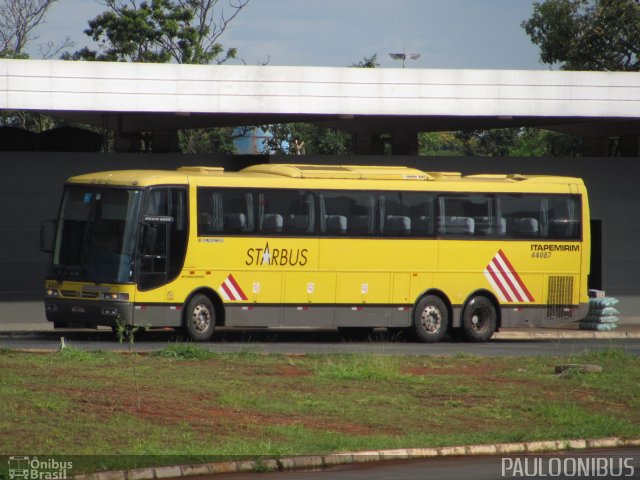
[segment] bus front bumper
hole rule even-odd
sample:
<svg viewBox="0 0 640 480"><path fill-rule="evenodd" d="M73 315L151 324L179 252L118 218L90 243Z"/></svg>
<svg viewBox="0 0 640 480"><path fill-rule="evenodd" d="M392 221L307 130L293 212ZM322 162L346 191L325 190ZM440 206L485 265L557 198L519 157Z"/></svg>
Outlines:
<svg viewBox="0 0 640 480"><path fill-rule="evenodd" d="M46 317L48 321L63 325L96 326L114 326L119 322L126 325L133 325L133 303L129 302L100 302L88 300L75 300L47 298L45 301L45 309Z"/></svg>

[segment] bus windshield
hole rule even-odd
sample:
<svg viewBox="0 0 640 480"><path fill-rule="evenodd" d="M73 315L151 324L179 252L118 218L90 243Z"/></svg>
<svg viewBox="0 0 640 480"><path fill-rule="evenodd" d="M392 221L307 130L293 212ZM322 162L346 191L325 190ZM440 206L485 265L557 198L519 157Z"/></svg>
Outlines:
<svg viewBox="0 0 640 480"><path fill-rule="evenodd" d="M143 194L142 190L134 189L73 185L68 185L65 190L61 207L52 259L52 276L59 280L86 281L96 283L128 283L133 281L136 244Z"/></svg>

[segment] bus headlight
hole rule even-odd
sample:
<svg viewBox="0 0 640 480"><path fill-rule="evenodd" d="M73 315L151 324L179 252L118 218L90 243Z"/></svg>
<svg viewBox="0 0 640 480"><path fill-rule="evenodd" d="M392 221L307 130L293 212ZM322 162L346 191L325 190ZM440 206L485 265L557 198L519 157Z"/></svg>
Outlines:
<svg viewBox="0 0 640 480"><path fill-rule="evenodd" d="M55 298L59 297L59 293L58 290L50 288L47 288L45 294L46 292L46 297Z"/></svg>
<svg viewBox="0 0 640 480"><path fill-rule="evenodd" d="M129 294L127 293L103 293L103 298L104 300L115 301L128 301L129 299Z"/></svg>

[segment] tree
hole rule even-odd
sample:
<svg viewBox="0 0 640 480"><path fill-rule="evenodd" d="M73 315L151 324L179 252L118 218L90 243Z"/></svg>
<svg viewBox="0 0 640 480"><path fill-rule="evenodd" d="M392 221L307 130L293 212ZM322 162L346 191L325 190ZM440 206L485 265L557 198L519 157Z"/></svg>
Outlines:
<svg viewBox="0 0 640 480"><path fill-rule="evenodd" d="M238 136L234 134L235 127L219 127L217 128L180 130L178 138L181 152L185 154L208 154L212 153L225 154L233 154L235 151L233 140Z"/></svg>
<svg viewBox="0 0 640 480"><path fill-rule="evenodd" d="M463 146L461 141L456 137L454 132L422 132L418 134L418 154L422 156L463 156Z"/></svg>
<svg viewBox="0 0 640 480"><path fill-rule="evenodd" d="M462 145L464 154L468 156L508 156L511 149L515 143L518 133L518 129L495 129L491 130L468 130L456 132L455 137Z"/></svg>
<svg viewBox="0 0 640 480"><path fill-rule="evenodd" d="M89 22L89 28L84 32L100 45L97 51L86 47L64 58L91 60L147 62L163 63L173 61L178 63L197 64L222 63L237 56L236 48L225 49L219 42L220 37L236 17L248 4L250 0L227 0L230 11L228 16L218 0L159 0L143 1L138 5L136 0L104 0L104 5L109 9Z"/></svg>
<svg viewBox="0 0 640 480"><path fill-rule="evenodd" d="M248 5L250 0L229 0L227 13L219 0L154 0L138 2L138 0L104 0L103 4L109 9L88 22L90 27L83 32L99 44L97 51L86 47L72 54L65 54L62 58L70 60L89 60L161 63L173 62L185 64L220 64L237 56L236 48L225 49L219 42L220 37L240 12ZM233 128L211 128L180 131L178 135L179 144L183 153L233 153Z"/></svg>
<svg viewBox="0 0 640 480"><path fill-rule="evenodd" d="M52 4L58 0L0 0L0 56L6 58L27 58L24 49L28 42L37 38L34 34L34 29L43 23L45 15Z"/></svg>
<svg viewBox="0 0 640 480"><path fill-rule="evenodd" d="M581 138L569 135L527 127L522 128L513 128L486 130L472 130L455 132L455 138L459 143L452 144L454 149L462 149L464 155L475 156L512 157L556 157L579 156L581 151ZM441 156L446 153L436 153Z"/></svg>
<svg viewBox="0 0 640 480"><path fill-rule="evenodd" d="M370 57L363 57L363 60L362 60L357 63L351 65L351 67L360 68L376 68L380 66L380 65L377 60L377 53L375 53Z"/></svg>
<svg viewBox="0 0 640 480"><path fill-rule="evenodd" d="M347 132L306 123L295 123L293 124L279 124L263 126L262 129L272 137L266 141L266 145L269 150L277 154L308 155L347 155L351 149L351 135Z"/></svg>
<svg viewBox="0 0 640 480"><path fill-rule="evenodd" d="M562 70L631 71L640 71L640 2L636 0L548 0L534 3L534 12L531 18L521 24L533 43L540 46L540 61L550 65L559 65Z"/></svg>
<svg viewBox="0 0 640 480"><path fill-rule="evenodd" d="M24 50L29 42L37 38L33 31L45 21L45 16L50 6L58 0L0 0L0 58L29 58ZM42 114L20 111L3 111L0 115L0 125L17 127L38 132L51 128L59 123L51 117ZM69 45L67 40L63 45ZM49 48L54 47L50 43Z"/></svg>

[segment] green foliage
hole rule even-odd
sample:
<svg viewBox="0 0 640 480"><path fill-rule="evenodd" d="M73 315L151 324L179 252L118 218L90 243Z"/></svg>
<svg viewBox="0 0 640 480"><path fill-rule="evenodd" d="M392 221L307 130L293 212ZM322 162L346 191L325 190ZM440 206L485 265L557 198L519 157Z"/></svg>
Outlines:
<svg viewBox="0 0 640 480"><path fill-rule="evenodd" d="M2 357L2 380L0 387L0 441L8 451L35 451L65 455L83 455L74 466L74 474L89 471L232 460L251 454L264 457L392 448L430 447L570 438L617 436L635 437L639 434L640 358L622 350L609 350L567 358L537 357L494 358L467 354L448 356L338 355L311 355L301 356L219 353L186 362L155 355L138 356L140 391L145 393L142 408L135 406L136 393L128 380L131 355L107 354L82 356L76 352L41 354L15 352ZM597 360L604 372L561 379L552 373L555 363L588 363ZM231 455L225 459L211 455ZM266 467L258 462L258 471Z"/></svg>
<svg viewBox="0 0 640 480"><path fill-rule="evenodd" d="M533 43L540 47L540 61L550 65L558 65L564 70L631 71L640 71L640 4L634 0L548 0L534 3L534 12L531 18L521 24Z"/></svg>
<svg viewBox="0 0 640 480"><path fill-rule="evenodd" d="M463 156L463 146L460 140L456 138L454 132L423 132L418 134L418 149L419 155L428 156Z"/></svg>
<svg viewBox="0 0 640 480"><path fill-rule="evenodd" d="M187 360L212 358L214 355L209 351L198 345L191 343L175 343L167 346L160 350L153 353L154 356L163 358Z"/></svg>
<svg viewBox="0 0 640 480"><path fill-rule="evenodd" d="M114 331L118 339L119 343L127 343L130 351L135 341L135 335L141 331L145 332L148 328L145 326L136 326L127 324L124 319L119 315L116 320Z"/></svg>
<svg viewBox="0 0 640 480"><path fill-rule="evenodd" d="M183 130L179 131L178 136L180 151L185 154L235 154L234 139L234 127L218 127L220 128L198 129Z"/></svg>
<svg viewBox="0 0 640 480"><path fill-rule="evenodd" d="M25 111L11 111L5 110L0 113L0 125L21 128L38 133L60 126L67 125L67 122L55 118L44 114Z"/></svg>
<svg viewBox="0 0 640 480"><path fill-rule="evenodd" d="M510 150L510 156L531 157L573 157L580 156L582 151L582 139L578 137L556 132L542 130L531 128L522 128L517 140Z"/></svg>
<svg viewBox="0 0 640 480"><path fill-rule="evenodd" d="M25 53L18 53L10 49L8 49L0 51L0 58L5 59L28 59L29 55Z"/></svg>
<svg viewBox="0 0 640 480"><path fill-rule="evenodd" d="M266 125L261 128L272 137L265 142L268 149L277 154L308 155L345 155L351 152L351 135L346 132L306 123L297 123L295 124L284 124Z"/></svg>
<svg viewBox="0 0 640 480"><path fill-rule="evenodd" d="M173 61L178 63L195 64L223 63L229 59L236 57L237 52L235 48L225 49L217 40L238 13L248 4L250 0L236 0L230 3L232 14L225 16L223 9L218 15L216 8L219 0L159 0L143 1L138 5L136 0L105 0L105 4L109 9L89 22L89 28L83 32L99 44L99 50L92 50L86 47L72 54L67 54L62 58L80 60L125 61L163 63Z"/></svg>
<svg viewBox="0 0 640 480"><path fill-rule="evenodd" d="M468 156L508 156L511 148L515 144L517 133L517 129L495 129L493 130L470 130L460 131L455 134L456 138L462 143L464 154Z"/></svg>
<svg viewBox="0 0 640 480"><path fill-rule="evenodd" d="M315 366L315 374L322 378L333 380L346 381L378 381L389 382L399 380L411 381L412 377L401 373L400 368L401 364L398 357L385 356L339 355L332 357L323 357Z"/></svg>
<svg viewBox="0 0 640 480"><path fill-rule="evenodd" d="M60 358L71 361L76 362L102 363L113 354L98 350L99 351L88 351L79 349L72 346L67 345L59 351Z"/></svg>
<svg viewBox="0 0 640 480"><path fill-rule="evenodd" d="M476 130L459 131L455 133L455 137L461 145L464 155L471 156L529 157L556 157L579 156L581 151L581 139L560 133L552 132L531 128L514 128L510 129Z"/></svg>
<svg viewBox="0 0 640 480"><path fill-rule="evenodd" d="M376 68L380 66L380 63L378 63L377 58L377 53L376 53L369 57L363 57L363 59L357 63L351 65L351 67L358 68Z"/></svg>

